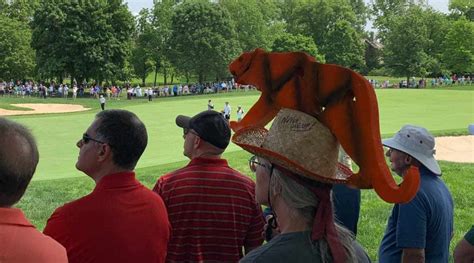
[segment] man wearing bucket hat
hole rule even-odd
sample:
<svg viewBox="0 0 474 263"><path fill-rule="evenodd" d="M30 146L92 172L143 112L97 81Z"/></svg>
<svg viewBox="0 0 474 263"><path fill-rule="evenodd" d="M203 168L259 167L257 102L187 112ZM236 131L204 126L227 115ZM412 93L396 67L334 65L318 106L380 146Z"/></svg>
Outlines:
<svg viewBox="0 0 474 263"><path fill-rule="evenodd" d="M439 166L434 157L434 151L435 142L434 137L424 128L411 125L406 125L391 138L383 140L382 144L389 148L386 154L391 163L391 169L402 177L410 166L415 166L419 169L421 180L419 191L411 201L405 204L395 204L388 222L387 228L379 249L379 262L448 262L449 252L449 245L453 231L453 201L450 193L444 182L440 179L441 171Z"/></svg>
<svg viewBox="0 0 474 263"><path fill-rule="evenodd" d="M221 155L229 144L231 132L227 120L218 111L208 110L191 117L179 115L176 119L176 124L184 130L184 155L191 159L190 163L184 167L161 177L153 189L163 198L168 209L168 213L172 228L172 233L168 248L167 261L176 262L204 262L208 261L223 262L237 262L243 256L242 247L247 252L261 245L263 241L262 234L264 222L262 211L255 201L255 183L249 178L230 168L226 160L222 159Z"/></svg>
<svg viewBox="0 0 474 263"><path fill-rule="evenodd" d="M347 168L337 163L339 145L332 133L314 117L298 111L283 108L277 115L268 131L260 127L255 127L239 130L231 140L245 150L257 155L249 161L252 170L256 172L256 194L257 202L269 206L272 210L277 223L271 227L279 227L280 234L261 247L254 250L240 261L243 262L368 262L369 260L362 248L353 239L349 231L334 222L331 200L330 196L332 184L337 183L345 183L351 174Z"/></svg>

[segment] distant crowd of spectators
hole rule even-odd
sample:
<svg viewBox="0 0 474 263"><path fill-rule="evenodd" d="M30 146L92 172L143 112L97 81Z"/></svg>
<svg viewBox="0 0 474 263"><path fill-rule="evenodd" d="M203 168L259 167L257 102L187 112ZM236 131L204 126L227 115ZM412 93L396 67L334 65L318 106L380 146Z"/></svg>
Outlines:
<svg viewBox="0 0 474 263"><path fill-rule="evenodd" d="M437 78L433 78L430 80L423 78L419 79L411 78L409 82L406 80L402 80L396 83L391 83L390 80L379 81L375 79L369 79L370 84L375 88L426 88L429 82L431 87L443 86L464 85L469 85L474 84L474 78L469 75L458 77L455 73L451 76L441 76Z"/></svg>
<svg viewBox="0 0 474 263"><path fill-rule="evenodd" d="M45 98L50 97L60 97L76 99L78 97L85 97L98 98L101 94L105 96L109 99L119 99L124 93L130 99L138 97L147 97L151 94L152 97L167 97L187 95L204 94L235 91L248 91L256 88L248 85L240 85L232 80L226 81L189 84L174 84L155 87L142 87L138 84L134 85L127 83L123 85L103 85L83 83L79 84L75 83L71 84L59 84L52 82L48 84L41 81L35 82L31 80L23 81L0 81L0 96L23 97L33 96ZM423 78L419 79L411 78L409 82L402 80L397 83L393 83L389 80L380 81L375 79L369 79L370 84L375 88L425 88L428 84L432 87L442 86L465 85L470 85L474 84L474 77L467 75L458 76L455 73L451 76L441 76L430 80Z"/></svg>
<svg viewBox="0 0 474 263"><path fill-rule="evenodd" d="M155 87L141 87L139 84L133 85L126 83L122 86L116 85L102 85L84 83L80 84L74 83L70 85L66 84L58 84L53 82L46 84L43 82L35 82L30 80L26 81L12 81L8 82L0 81L0 96L23 97L33 96L45 98L50 97L60 97L69 98L85 97L98 98L101 94L105 96L109 99L119 99L124 93L130 99L138 97L147 97L151 94L152 97L164 97L225 92L236 91L246 91L254 88L247 85L239 85L232 80L228 81L214 82L191 84L178 84L166 85Z"/></svg>

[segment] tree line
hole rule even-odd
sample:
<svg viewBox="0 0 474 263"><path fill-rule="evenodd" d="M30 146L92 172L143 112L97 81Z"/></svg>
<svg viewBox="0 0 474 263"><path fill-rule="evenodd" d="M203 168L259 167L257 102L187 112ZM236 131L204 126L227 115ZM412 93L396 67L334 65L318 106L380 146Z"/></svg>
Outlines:
<svg viewBox="0 0 474 263"><path fill-rule="evenodd" d="M471 0L450 0L449 15L436 11L421 0L373 0L369 6L362 0L191 0L168 0L154 1L153 8L141 10L135 17L122 0L0 0L0 79L52 79L61 82L66 78L80 82L85 81L107 82L126 81L138 76L144 83L147 76L153 72L156 86L157 74L163 74L166 83L173 82L174 77L195 78L200 82L207 80L221 80L230 77L227 68L228 63L242 52L252 50L258 47L271 51L304 51L317 58L319 62L336 64L351 68L364 74L384 74L409 78L413 76L425 77L452 74L471 74L474 70L474 5ZM365 27L370 18L376 31L370 32Z"/></svg>

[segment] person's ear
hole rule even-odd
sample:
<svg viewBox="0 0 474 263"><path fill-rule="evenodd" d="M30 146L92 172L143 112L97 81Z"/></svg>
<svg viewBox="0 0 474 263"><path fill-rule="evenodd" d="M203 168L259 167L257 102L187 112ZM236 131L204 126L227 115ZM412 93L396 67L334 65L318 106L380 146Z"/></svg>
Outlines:
<svg viewBox="0 0 474 263"><path fill-rule="evenodd" d="M195 149L199 148L200 144L201 146L202 141L200 137L195 135L194 138L193 145Z"/></svg>
<svg viewBox="0 0 474 263"><path fill-rule="evenodd" d="M98 150L98 155L99 161L101 161L105 160L111 156L111 154L112 154L110 145L109 145L105 143L103 145L102 143Z"/></svg>
<svg viewBox="0 0 474 263"><path fill-rule="evenodd" d="M406 155L404 160L405 164L410 165L412 164L412 157L410 155Z"/></svg>

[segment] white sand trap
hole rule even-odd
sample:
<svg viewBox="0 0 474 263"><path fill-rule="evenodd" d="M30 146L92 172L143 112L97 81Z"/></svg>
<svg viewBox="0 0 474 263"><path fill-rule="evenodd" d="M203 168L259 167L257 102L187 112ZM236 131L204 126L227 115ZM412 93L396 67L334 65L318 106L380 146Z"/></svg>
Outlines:
<svg viewBox="0 0 474 263"><path fill-rule="evenodd" d="M436 144L435 146L436 150L435 158L438 160L442 160L454 162L474 163L474 135L466 135L468 136L442 137L435 137Z"/></svg>
<svg viewBox="0 0 474 263"><path fill-rule="evenodd" d="M0 116L15 115L37 114L44 113L60 113L75 112L88 110L91 108L85 108L81 105L65 104L11 104L14 106L25 108L30 108L34 110L26 111L12 110L0 109Z"/></svg>

